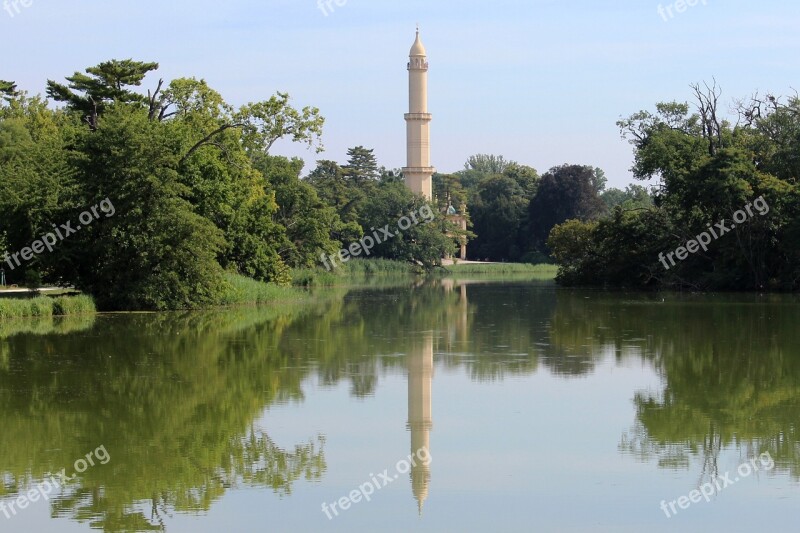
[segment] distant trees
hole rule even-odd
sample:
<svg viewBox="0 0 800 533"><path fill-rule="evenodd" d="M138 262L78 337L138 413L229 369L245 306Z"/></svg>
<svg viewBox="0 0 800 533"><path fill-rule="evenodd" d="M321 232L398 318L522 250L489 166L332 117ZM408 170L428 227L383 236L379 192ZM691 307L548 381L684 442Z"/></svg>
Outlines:
<svg viewBox="0 0 800 533"><path fill-rule="evenodd" d="M456 191L451 195L458 200L463 198L471 224L471 230L475 235L468 245L468 257L472 259L490 259L496 261L521 259L525 250L522 240L522 233L526 220L525 212L530 199L535 192L539 177L535 169L506 159L502 156L479 154L470 157L466 163L464 170L441 180L441 188ZM452 204L458 209L458 205Z"/></svg>
<svg viewBox="0 0 800 533"><path fill-rule="evenodd" d="M399 220L424 208L427 204L422 198L414 195L406 188L399 172L379 167L372 149L358 146L348 150L348 162L343 167L332 161L323 160L317 161L317 167L309 173L306 181L317 191L318 197L333 206L342 223L336 226L338 239L346 246L374 233L388 224L395 229ZM370 253L374 257L406 261L432 267L441 264L442 258L453 253L455 246L455 238L446 236L450 228L443 216L444 209L430 208L432 220L428 222L420 219L420 223L400 232L391 231L392 237L377 245ZM451 183L450 193L458 196L458 188Z"/></svg>
<svg viewBox="0 0 800 533"><path fill-rule="evenodd" d="M647 188L636 184L631 184L626 187L624 191L616 188L607 189L600 194L600 198L604 201L607 211L612 211L615 207L619 206L626 210L641 209L645 209L653 206L653 199Z"/></svg>
<svg viewBox="0 0 800 533"><path fill-rule="evenodd" d="M545 261L550 251L547 245L547 237L554 226L569 219L592 220L605 215L609 210L599 196L604 191L607 180L602 169L587 166L567 165L553 168L541 178L535 169L497 155L480 154L469 157L463 171L447 176L435 176L434 184L438 194L447 196L453 190L458 198L464 197L475 237L469 243L468 254L471 259L502 261ZM619 204L630 200L631 205L638 190L631 190L631 197L620 190ZM643 199L636 196L636 202Z"/></svg>

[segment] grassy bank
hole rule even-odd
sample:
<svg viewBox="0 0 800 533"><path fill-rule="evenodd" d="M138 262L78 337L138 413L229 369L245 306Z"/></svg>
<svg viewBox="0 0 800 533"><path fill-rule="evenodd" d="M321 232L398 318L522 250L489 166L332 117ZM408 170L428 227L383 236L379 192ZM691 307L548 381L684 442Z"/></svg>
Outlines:
<svg viewBox="0 0 800 533"><path fill-rule="evenodd" d="M38 318L90 314L96 313L96 307L93 299L85 294L75 296L60 296L55 298L44 296L29 298L0 298L0 320L18 318Z"/></svg>
<svg viewBox="0 0 800 533"><path fill-rule="evenodd" d="M300 287L355 285L370 280L411 278L418 275L453 276L478 275L482 277L524 276L529 279L546 280L554 279L558 269L557 265L541 264L537 265L514 263L458 264L444 267L427 273L421 268L405 262L381 259L355 259L330 272L320 268L296 269L292 271L293 285Z"/></svg>
<svg viewBox="0 0 800 533"><path fill-rule="evenodd" d="M308 298L308 294L303 290L292 287L284 287L269 283L260 282L240 275L228 274L227 279L230 289L221 299L219 305L224 307L242 305L259 305L278 301L299 300Z"/></svg>
<svg viewBox="0 0 800 533"><path fill-rule="evenodd" d="M405 262L382 259L354 259L339 267L330 271L321 268L312 268L296 269L292 270L293 285L301 287L347 285L358 283L370 278L389 278L410 277L422 273L421 269Z"/></svg>
<svg viewBox="0 0 800 533"><path fill-rule="evenodd" d="M487 263L485 264L457 264L444 267L447 272L454 275L477 274L484 275L529 274L536 278L547 279L554 279L559 268L555 265L545 264L539 264L535 265L520 263Z"/></svg>

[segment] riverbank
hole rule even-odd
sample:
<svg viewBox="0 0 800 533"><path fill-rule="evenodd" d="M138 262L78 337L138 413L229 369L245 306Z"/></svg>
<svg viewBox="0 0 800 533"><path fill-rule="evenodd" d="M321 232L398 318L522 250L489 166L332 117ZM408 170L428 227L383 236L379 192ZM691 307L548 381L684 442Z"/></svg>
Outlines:
<svg viewBox="0 0 800 533"><path fill-rule="evenodd" d="M404 262L380 259L363 259L352 261L332 271L317 268L296 269L292 272L293 284L287 287L258 281L235 274L227 275L228 290L211 309L241 306L274 304L284 302L309 300L314 297L308 289L316 287L355 286L394 279L401 280L422 277L459 277L468 276L491 277L524 276L539 280L550 280L555 278L557 267L553 265L539 265L504 263L472 263L448 265L433 271L426 271L418 266ZM0 298L0 320L55 317L78 315L92 315L98 312L94 299L89 294L24 297L23 293L14 297Z"/></svg>
<svg viewBox="0 0 800 533"><path fill-rule="evenodd" d="M510 263L487 263L471 262L446 265L431 271L426 271L420 267L405 262L379 259L359 259L351 261L332 271L328 271L321 268L311 269L299 269L293 271L293 284L298 287L354 285L370 280L422 277L428 276L439 277L462 277L466 275L478 275L482 277L502 277L522 275L541 280L554 280L558 269L557 265Z"/></svg>
<svg viewBox="0 0 800 533"><path fill-rule="evenodd" d="M453 275L466 275L471 274L490 275L529 274L538 279L555 279L558 269L558 265L544 264L504 263L486 263L473 262L463 264L459 263L444 267L444 270Z"/></svg>
<svg viewBox="0 0 800 533"><path fill-rule="evenodd" d="M95 314L97 311L94 300L89 295L74 295L53 297L47 296L39 296L31 298L0 298L0 320L18 318L36 318L60 316Z"/></svg>

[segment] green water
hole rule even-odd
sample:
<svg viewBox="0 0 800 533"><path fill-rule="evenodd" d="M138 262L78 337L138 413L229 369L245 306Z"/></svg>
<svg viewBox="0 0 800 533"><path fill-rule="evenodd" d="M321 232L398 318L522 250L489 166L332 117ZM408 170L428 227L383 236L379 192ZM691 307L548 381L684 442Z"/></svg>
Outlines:
<svg viewBox="0 0 800 533"><path fill-rule="evenodd" d="M0 325L0 501L0 531L148 531L193 532L310 531L709 531L795 530L800 500L800 299L787 295L645 295L563 290L545 282L491 282L460 279L342 291L321 296L315 304L199 313L114 315ZM679 507L678 498L727 477L730 483L706 499ZM63 470L76 478L48 491L49 474ZM360 496L341 502L367 483L374 485L369 502ZM427 459L411 465L408 457L424 447Z"/></svg>

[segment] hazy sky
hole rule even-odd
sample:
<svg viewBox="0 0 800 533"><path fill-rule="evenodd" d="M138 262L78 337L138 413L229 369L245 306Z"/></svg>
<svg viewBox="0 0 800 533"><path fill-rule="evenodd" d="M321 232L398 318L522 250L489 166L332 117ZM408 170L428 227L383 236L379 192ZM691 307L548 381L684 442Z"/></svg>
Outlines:
<svg viewBox="0 0 800 533"><path fill-rule="evenodd" d="M800 6L797 0L701 0L681 13L664 0L662 17L658 1L644 0L500 0L422 1L340 0L326 16L315 0L173 0L165 1L69 0L36 0L13 15L0 10L0 33L4 47L0 60L0 79L12 79L29 92L43 92L46 78L58 79L108 58L129 58L159 62L161 77L193 76L205 79L233 105L265 99L278 90L290 92L295 106L315 105L326 118L325 153L318 155L287 143L276 145L272 153L304 157L308 171L318 157L344 162L346 148L360 144L374 149L381 165L394 168L404 166L407 95L407 57L418 21L430 60L430 109L433 114L432 159L439 172L457 171L471 153L496 153L544 171L561 163L589 164L605 169L612 186L630 183L631 147L619 137L616 120L664 100L690 100L689 84L717 77L727 104L756 90L787 94L800 85ZM145 86L154 86L158 76L151 76Z"/></svg>

